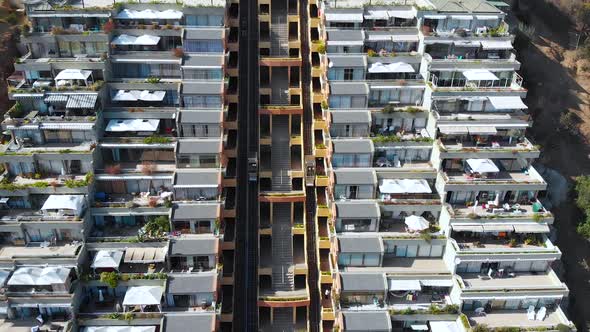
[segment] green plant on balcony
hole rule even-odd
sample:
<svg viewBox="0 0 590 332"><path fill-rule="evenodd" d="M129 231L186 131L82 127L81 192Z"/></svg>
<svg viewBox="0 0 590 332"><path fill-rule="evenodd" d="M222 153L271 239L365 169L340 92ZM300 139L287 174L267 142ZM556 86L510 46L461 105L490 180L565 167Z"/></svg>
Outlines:
<svg viewBox="0 0 590 332"><path fill-rule="evenodd" d="M431 234L428 232L428 228L426 232L421 232L420 234L420 238L428 243L430 243L431 242L433 238Z"/></svg>
<svg viewBox="0 0 590 332"><path fill-rule="evenodd" d="M45 188L49 187L49 183L48 182L40 181L41 182L36 182L31 184L31 187L40 188Z"/></svg>
<svg viewBox="0 0 590 332"><path fill-rule="evenodd" d="M143 228L145 235L154 238L158 238L164 235L162 234L170 231L170 224L169 220L167 216L159 216L157 217L150 217L148 221Z"/></svg>
<svg viewBox="0 0 590 332"><path fill-rule="evenodd" d="M107 284L110 288L116 288L118 284L119 280L119 274L113 271L114 272L102 272L100 275L100 281Z"/></svg>
<svg viewBox="0 0 590 332"><path fill-rule="evenodd" d="M471 332L490 332L492 331L487 325L483 324L476 324L471 330Z"/></svg>
<svg viewBox="0 0 590 332"><path fill-rule="evenodd" d="M401 137L400 137L396 135L384 135L380 134L378 135L370 138L375 143L393 143L400 142L402 141Z"/></svg>
<svg viewBox="0 0 590 332"><path fill-rule="evenodd" d="M153 136L147 137L143 139L143 143L146 144L164 144L172 142L170 141L172 140L168 137L165 137L154 135Z"/></svg>
<svg viewBox="0 0 590 332"><path fill-rule="evenodd" d="M368 49L367 51L367 55L370 57L374 57L378 56L377 52L376 52L372 49Z"/></svg>
<svg viewBox="0 0 590 332"><path fill-rule="evenodd" d="M162 78L151 76L145 79L146 83L151 83L153 84L158 83L162 80L160 79Z"/></svg>
<svg viewBox="0 0 590 332"><path fill-rule="evenodd" d="M509 247L513 248L518 246L518 242L517 239L513 238L509 240L508 245Z"/></svg>
<svg viewBox="0 0 590 332"><path fill-rule="evenodd" d="M317 52L320 54L325 54L326 52L326 47L324 42L322 41L318 41L317 44L318 44L317 48Z"/></svg>
<svg viewBox="0 0 590 332"><path fill-rule="evenodd" d="M22 105L18 100L8 111L8 115L12 118L21 118L24 114L24 110Z"/></svg>
<svg viewBox="0 0 590 332"><path fill-rule="evenodd" d="M464 314L460 314L460 319L464 328L467 330L469 330L471 326L470 325L468 317Z"/></svg>
<svg viewBox="0 0 590 332"><path fill-rule="evenodd" d="M326 100L322 100L321 103L321 107L323 110L327 110L329 107L329 105L327 101Z"/></svg>
<svg viewBox="0 0 590 332"><path fill-rule="evenodd" d="M539 222L543 221L544 217L544 215L540 213L534 213L532 218L534 222Z"/></svg>

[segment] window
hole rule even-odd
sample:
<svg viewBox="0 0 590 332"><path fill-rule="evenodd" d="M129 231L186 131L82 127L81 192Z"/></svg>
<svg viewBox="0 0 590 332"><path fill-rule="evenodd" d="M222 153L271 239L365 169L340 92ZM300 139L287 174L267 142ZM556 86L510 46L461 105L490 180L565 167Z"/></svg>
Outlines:
<svg viewBox="0 0 590 332"><path fill-rule="evenodd" d="M353 69L351 68L345 68L344 71L344 80L348 81L353 80Z"/></svg>
<svg viewBox="0 0 590 332"><path fill-rule="evenodd" d="M217 52L223 52L223 42L220 40L185 40L184 49L187 52L212 53Z"/></svg>

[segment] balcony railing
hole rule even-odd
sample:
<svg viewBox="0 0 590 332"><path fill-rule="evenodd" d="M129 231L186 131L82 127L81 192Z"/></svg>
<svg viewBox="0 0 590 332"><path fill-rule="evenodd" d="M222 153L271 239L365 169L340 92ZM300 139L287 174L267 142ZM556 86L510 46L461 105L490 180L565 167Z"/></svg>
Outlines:
<svg viewBox="0 0 590 332"><path fill-rule="evenodd" d="M515 72L511 79L485 80L470 80L463 78L457 78L453 77L449 79L440 79L435 73L430 73L428 80L436 89L460 89L468 91L473 90L486 90L509 89L513 89L518 90L522 89L523 78L519 74Z"/></svg>

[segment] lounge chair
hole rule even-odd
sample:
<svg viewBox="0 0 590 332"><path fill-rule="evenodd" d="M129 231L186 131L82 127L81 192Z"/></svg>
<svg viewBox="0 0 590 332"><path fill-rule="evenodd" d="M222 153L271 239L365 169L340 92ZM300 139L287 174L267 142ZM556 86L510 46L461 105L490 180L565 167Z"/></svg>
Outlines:
<svg viewBox="0 0 590 332"><path fill-rule="evenodd" d="M541 321L543 321L545 319L546 315L546 307L541 307L537 313L536 316L536 320Z"/></svg>
<svg viewBox="0 0 590 332"><path fill-rule="evenodd" d="M535 311L535 307L531 305L530 307L529 305L527 312L527 316L528 320L535 320L536 315Z"/></svg>

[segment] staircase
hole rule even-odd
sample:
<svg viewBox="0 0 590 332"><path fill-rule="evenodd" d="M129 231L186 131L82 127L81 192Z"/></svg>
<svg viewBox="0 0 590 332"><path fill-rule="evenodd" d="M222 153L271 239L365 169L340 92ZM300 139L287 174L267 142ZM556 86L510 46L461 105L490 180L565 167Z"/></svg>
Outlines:
<svg viewBox="0 0 590 332"><path fill-rule="evenodd" d="M288 46L287 4L285 0L280 0L278 1L274 0L271 5L272 10L270 30L270 38L271 44L270 51L272 56L288 56L289 47Z"/></svg>
<svg viewBox="0 0 590 332"><path fill-rule="evenodd" d="M290 144L289 117L277 115L272 117L272 137L271 156L272 178L272 191L291 191L292 187L291 180L289 173L291 167Z"/></svg>
<svg viewBox="0 0 590 332"><path fill-rule="evenodd" d="M293 308L274 308L273 315L272 331L279 332L287 332L294 331L293 316Z"/></svg>
<svg viewBox="0 0 590 332"><path fill-rule="evenodd" d="M275 203L273 210L272 239L272 287L274 291L294 291L294 278L291 269L293 262L293 244L291 222L291 203Z"/></svg>

